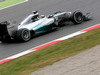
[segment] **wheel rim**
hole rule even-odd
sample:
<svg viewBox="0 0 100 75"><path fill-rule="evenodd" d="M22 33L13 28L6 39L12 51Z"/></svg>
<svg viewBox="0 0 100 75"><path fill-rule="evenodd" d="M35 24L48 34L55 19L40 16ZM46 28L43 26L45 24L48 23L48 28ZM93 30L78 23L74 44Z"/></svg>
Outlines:
<svg viewBox="0 0 100 75"><path fill-rule="evenodd" d="M25 41L29 40L30 39L30 35L29 31L25 30L24 32L23 30L23 35L22 36Z"/></svg>

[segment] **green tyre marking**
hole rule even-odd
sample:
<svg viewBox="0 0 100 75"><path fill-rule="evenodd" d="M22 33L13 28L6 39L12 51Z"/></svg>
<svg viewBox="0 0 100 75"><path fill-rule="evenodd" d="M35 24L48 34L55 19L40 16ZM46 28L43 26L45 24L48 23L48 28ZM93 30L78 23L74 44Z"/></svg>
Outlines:
<svg viewBox="0 0 100 75"><path fill-rule="evenodd" d="M30 39L30 31L26 29L23 29L22 32L22 36L21 36L23 41L29 41Z"/></svg>
<svg viewBox="0 0 100 75"><path fill-rule="evenodd" d="M30 34L29 33L28 31L24 31L23 33L23 37L25 40L29 39Z"/></svg>

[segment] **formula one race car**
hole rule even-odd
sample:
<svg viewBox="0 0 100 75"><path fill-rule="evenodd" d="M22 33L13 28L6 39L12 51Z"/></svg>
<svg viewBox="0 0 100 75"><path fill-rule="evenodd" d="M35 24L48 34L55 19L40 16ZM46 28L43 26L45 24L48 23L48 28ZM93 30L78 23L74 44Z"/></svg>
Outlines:
<svg viewBox="0 0 100 75"><path fill-rule="evenodd" d="M84 21L90 20L91 18L91 13L86 13L86 15L83 15L81 11L69 12L63 12L59 11L55 13L52 15L46 16L42 15L40 16L38 12L39 11L33 11L33 13L23 20L17 27L13 26L11 26L9 22L5 21L6 22L1 22L0 25L0 41L8 41L14 39L15 39L26 42L27 40L28 42L31 38L32 37L36 35L38 35L45 32L49 31L53 29L57 29L59 27L65 22L71 21L75 24L80 24Z"/></svg>

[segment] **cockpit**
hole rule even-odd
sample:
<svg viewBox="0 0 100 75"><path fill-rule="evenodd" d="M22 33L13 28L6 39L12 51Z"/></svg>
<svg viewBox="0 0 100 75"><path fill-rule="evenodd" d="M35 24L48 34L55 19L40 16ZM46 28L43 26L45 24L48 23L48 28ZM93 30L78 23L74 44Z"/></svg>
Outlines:
<svg viewBox="0 0 100 75"><path fill-rule="evenodd" d="M41 19L47 17L45 15L40 15L40 17L38 11L33 11L31 15L30 15L21 22L20 25L24 25L32 23L37 21ZM53 15L50 15L46 18L48 18L48 19L53 17Z"/></svg>
<svg viewBox="0 0 100 75"><path fill-rule="evenodd" d="M33 11L32 14L25 18L20 24L21 25L23 25L35 22L35 21L39 20L39 15L38 11Z"/></svg>

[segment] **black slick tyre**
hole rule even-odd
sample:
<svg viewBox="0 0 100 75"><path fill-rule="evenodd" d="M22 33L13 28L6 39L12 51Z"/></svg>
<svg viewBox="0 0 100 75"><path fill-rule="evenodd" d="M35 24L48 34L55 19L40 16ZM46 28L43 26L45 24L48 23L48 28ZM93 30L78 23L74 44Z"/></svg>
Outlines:
<svg viewBox="0 0 100 75"><path fill-rule="evenodd" d="M16 35L18 40L25 42L29 41L31 37L30 31L27 29L21 29L19 30L18 30Z"/></svg>
<svg viewBox="0 0 100 75"><path fill-rule="evenodd" d="M81 11L76 11L72 13L71 17L71 21L75 24L81 24L82 23L84 18L83 19L83 15Z"/></svg>

